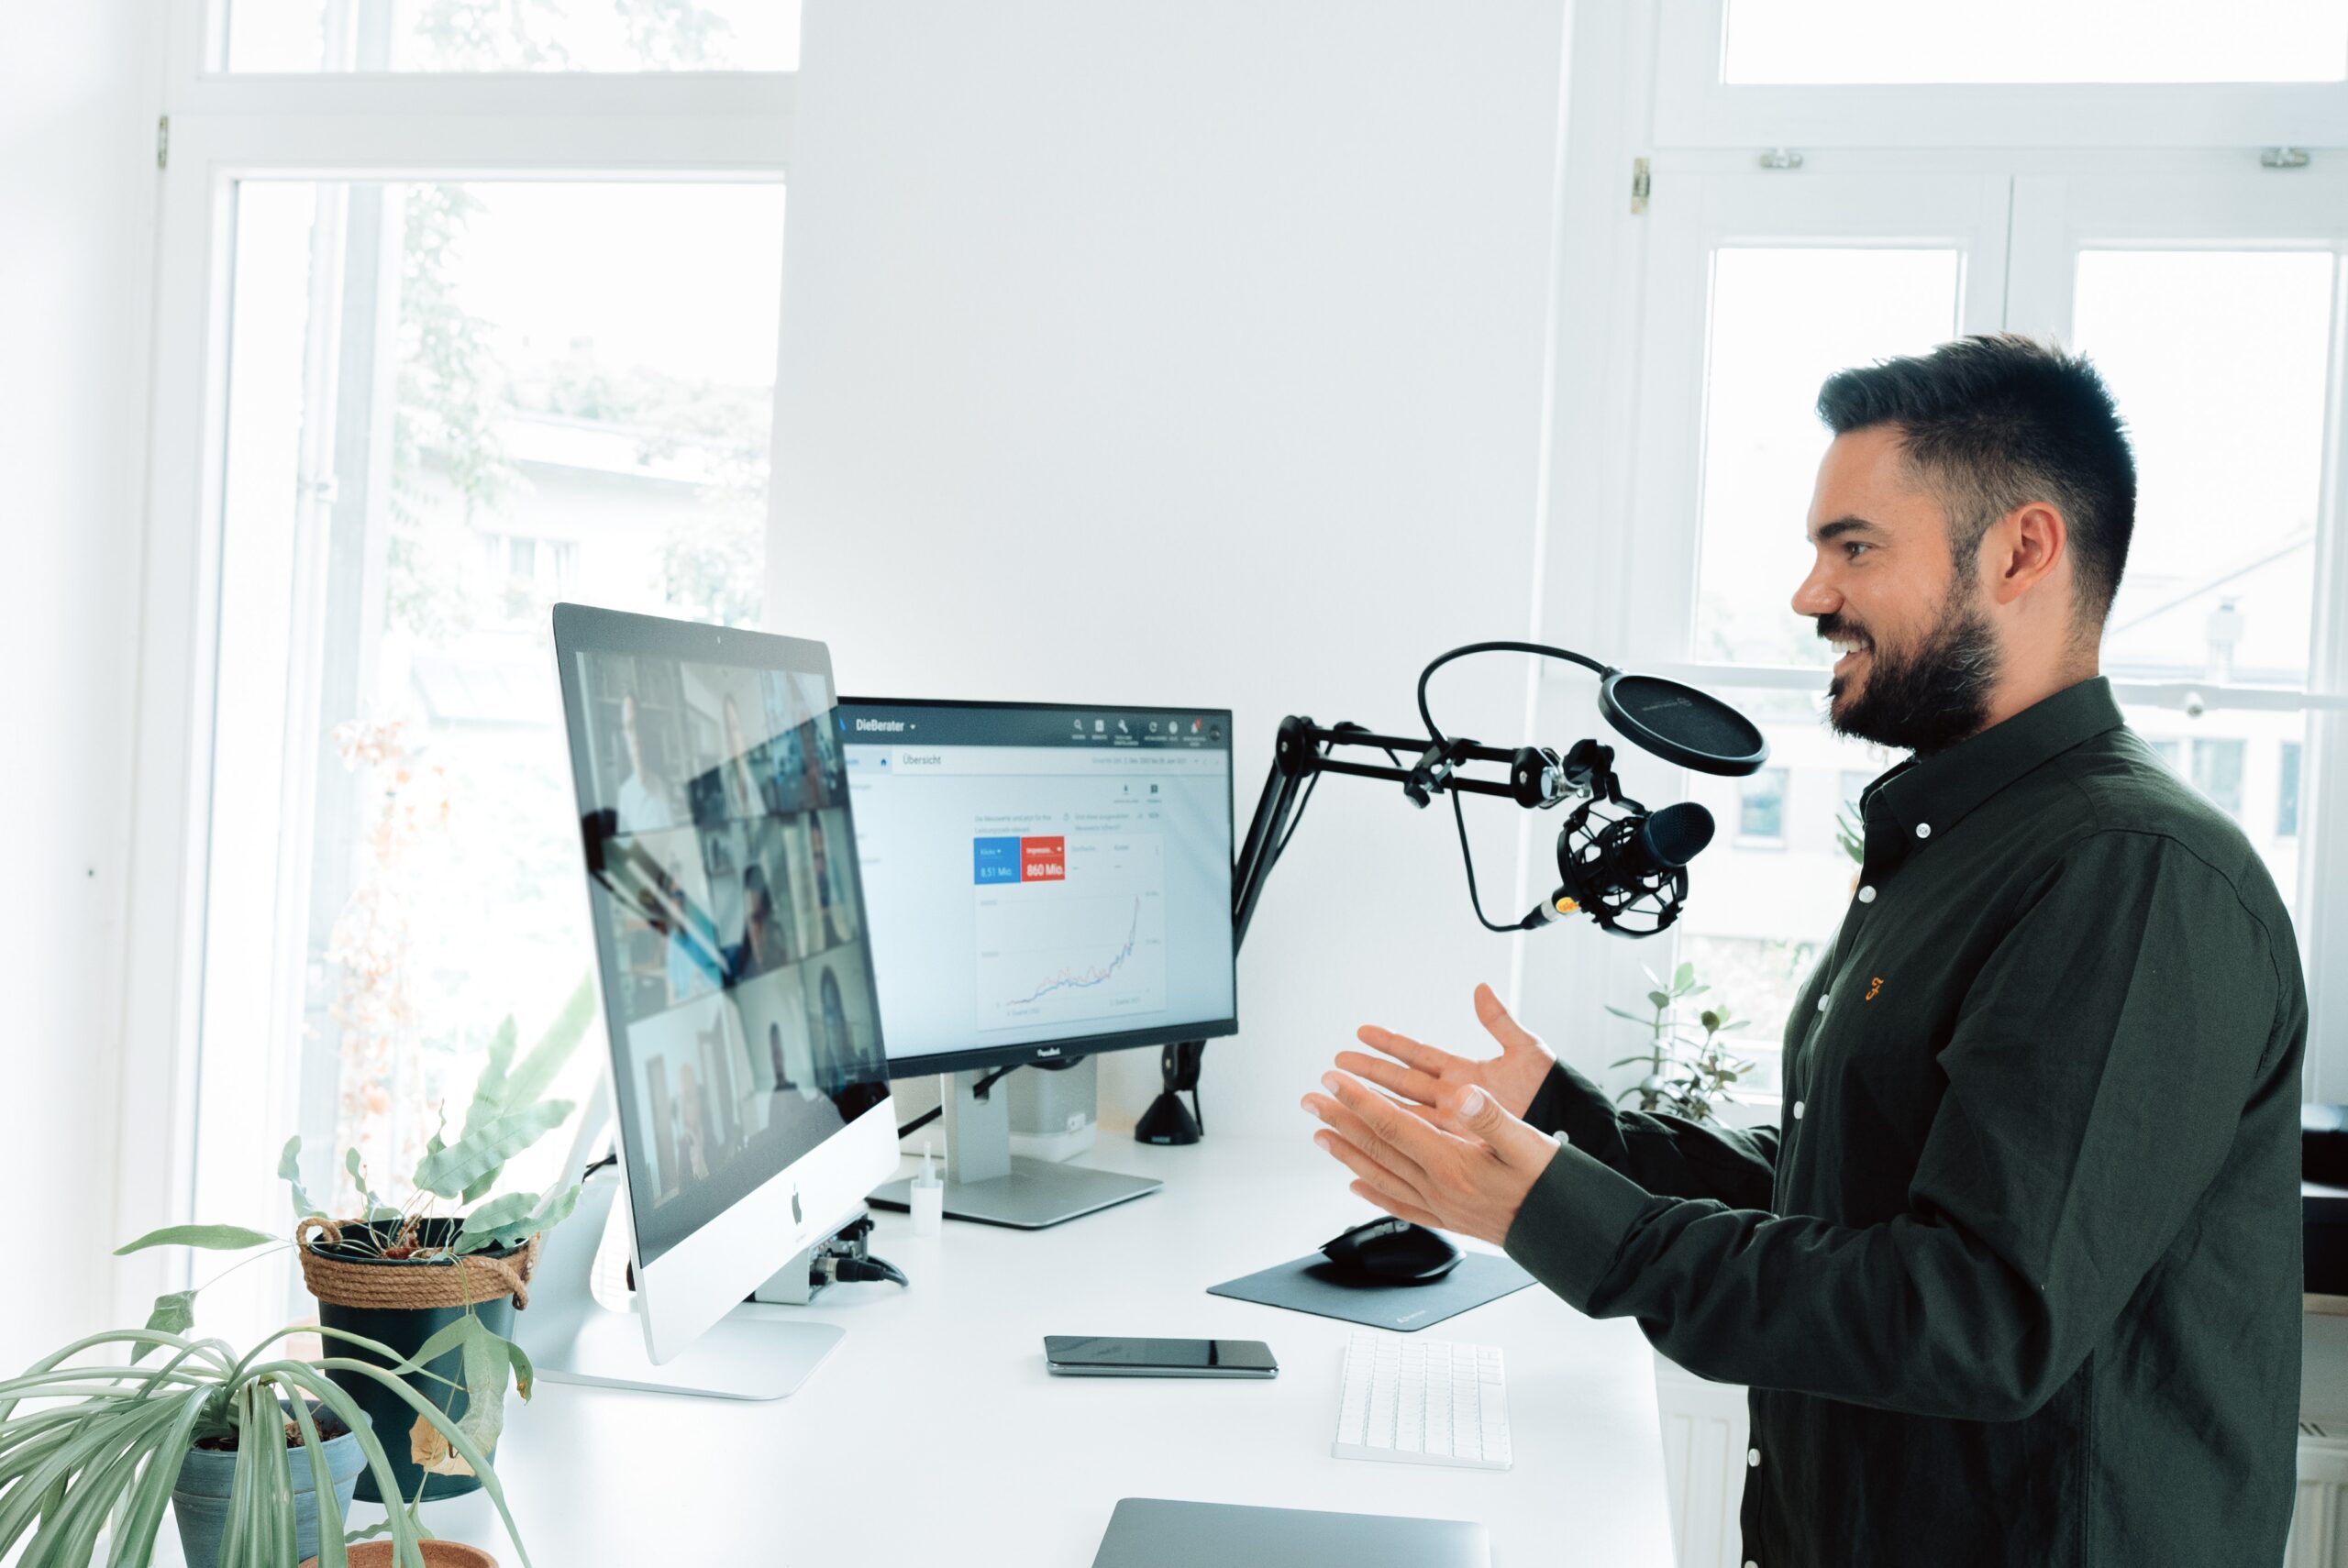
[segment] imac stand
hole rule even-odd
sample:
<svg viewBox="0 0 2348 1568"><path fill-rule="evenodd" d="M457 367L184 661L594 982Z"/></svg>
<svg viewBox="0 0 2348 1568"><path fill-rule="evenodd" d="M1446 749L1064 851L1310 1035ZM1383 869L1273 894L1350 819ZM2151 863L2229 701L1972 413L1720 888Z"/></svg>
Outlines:
<svg viewBox="0 0 2348 1568"><path fill-rule="evenodd" d="M591 1284L594 1260L625 1179L616 1162L601 1165L585 1176L576 1209L565 1222L546 1235L529 1291L529 1307L515 1314L514 1334L542 1379L552 1382L741 1400L772 1400L792 1394L828 1356L846 1333L839 1326L749 1316L739 1309L721 1320L679 1355L661 1364L650 1361L638 1315L608 1308L595 1299ZM571 1170L581 1169L609 1132L609 1090L600 1076L573 1146ZM808 1254L803 1253L778 1271L778 1278L794 1269L803 1286Z"/></svg>
<svg viewBox="0 0 2348 1568"><path fill-rule="evenodd" d="M1162 1187L1161 1181L1011 1154L1008 1096L975 1093L980 1074L962 1071L941 1084L947 1153L943 1212L952 1218L1020 1229L1040 1229L1143 1196ZM910 1209L910 1181L898 1179L873 1192L872 1203L895 1209Z"/></svg>

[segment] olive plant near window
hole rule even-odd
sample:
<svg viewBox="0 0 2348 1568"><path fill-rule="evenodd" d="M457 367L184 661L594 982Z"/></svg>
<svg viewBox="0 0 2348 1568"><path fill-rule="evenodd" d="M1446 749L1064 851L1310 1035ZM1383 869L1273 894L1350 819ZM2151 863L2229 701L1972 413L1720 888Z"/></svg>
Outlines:
<svg viewBox="0 0 2348 1568"><path fill-rule="evenodd" d="M1732 1087L1753 1065L1730 1055L1721 1035L1735 1021L1723 1002L1699 1010L1691 1029L1681 1010L1711 988L1697 980L1694 965L1683 961L1667 982L1648 970L1645 971L1655 988L1646 993L1651 1013L1644 1015L1609 1005L1605 1010L1651 1031L1647 1050L1615 1061L1612 1067L1642 1063L1648 1070L1640 1082L1617 1098L1624 1100L1636 1094L1642 1112L1666 1111L1697 1121L1714 1119L1714 1103L1733 1098Z"/></svg>

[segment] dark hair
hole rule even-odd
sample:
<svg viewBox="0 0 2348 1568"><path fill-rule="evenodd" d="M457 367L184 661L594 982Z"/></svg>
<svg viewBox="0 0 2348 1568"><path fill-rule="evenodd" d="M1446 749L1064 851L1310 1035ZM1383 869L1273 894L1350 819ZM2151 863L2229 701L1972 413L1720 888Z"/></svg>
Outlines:
<svg viewBox="0 0 2348 1568"><path fill-rule="evenodd" d="M2127 435L2104 381L2087 359L2019 335L2000 333L1950 341L1922 356L1896 358L1837 372L1823 383L1817 401L1818 414L1837 436L1885 425L1900 432L1905 460L1944 502L1949 514L1953 551L1961 565L1971 559L1988 526L2032 501L2051 503L2062 513L2074 555L2077 606L2084 620L2099 624L2110 606L2126 562L2134 520L2136 477Z"/></svg>

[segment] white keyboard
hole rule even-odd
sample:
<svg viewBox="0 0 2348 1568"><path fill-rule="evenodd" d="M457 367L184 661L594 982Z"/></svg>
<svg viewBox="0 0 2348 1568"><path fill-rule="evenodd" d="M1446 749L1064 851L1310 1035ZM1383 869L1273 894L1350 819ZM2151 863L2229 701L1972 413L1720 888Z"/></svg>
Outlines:
<svg viewBox="0 0 2348 1568"><path fill-rule="evenodd" d="M1504 1470L1512 1465L1502 1353L1500 1348L1357 1330L1346 1348L1338 1429L1331 1452L1337 1457Z"/></svg>

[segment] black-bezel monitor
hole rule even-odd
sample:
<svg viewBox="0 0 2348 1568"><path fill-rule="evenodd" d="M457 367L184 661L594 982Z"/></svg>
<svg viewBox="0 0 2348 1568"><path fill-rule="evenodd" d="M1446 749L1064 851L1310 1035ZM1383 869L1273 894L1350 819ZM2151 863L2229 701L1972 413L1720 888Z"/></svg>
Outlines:
<svg viewBox="0 0 2348 1568"><path fill-rule="evenodd" d="M1237 1032L1235 948L1230 921L1234 813L1231 713L1228 708L1062 703L842 696L837 714L858 819L877 979L888 1028L888 1070L893 1078L1065 1060L1111 1051L1228 1036ZM1165 1006L1122 1015L1107 1008L1076 1009L1069 1017L1001 1023L1012 999L977 994L995 949L982 945L980 904L995 893L1018 898L1038 879L1068 888L1111 885L1123 877L1124 889L1139 888L1126 944L1146 953L1146 922L1155 924ZM908 766L951 766L954 751L991 753L988 767L1024 768L1017 754L1033 753L1036 773L986 776L1032 778L1036 794L1025 801L1001 788L947 809L914 870L888 865L902 820L870 792L902 787ZM913 941L906 931L930 900L945 910L970 902L974 929ZM1072 988L1115 958L1113 951L1064 982ZM1120 829L1161 842L1127 845ZM959 1007L964 974L970 974L969 1010ZM1147 852L1132 865L1117 858L1132 849ZM1154 922L1144 900L1156 882Z"/></svg>

